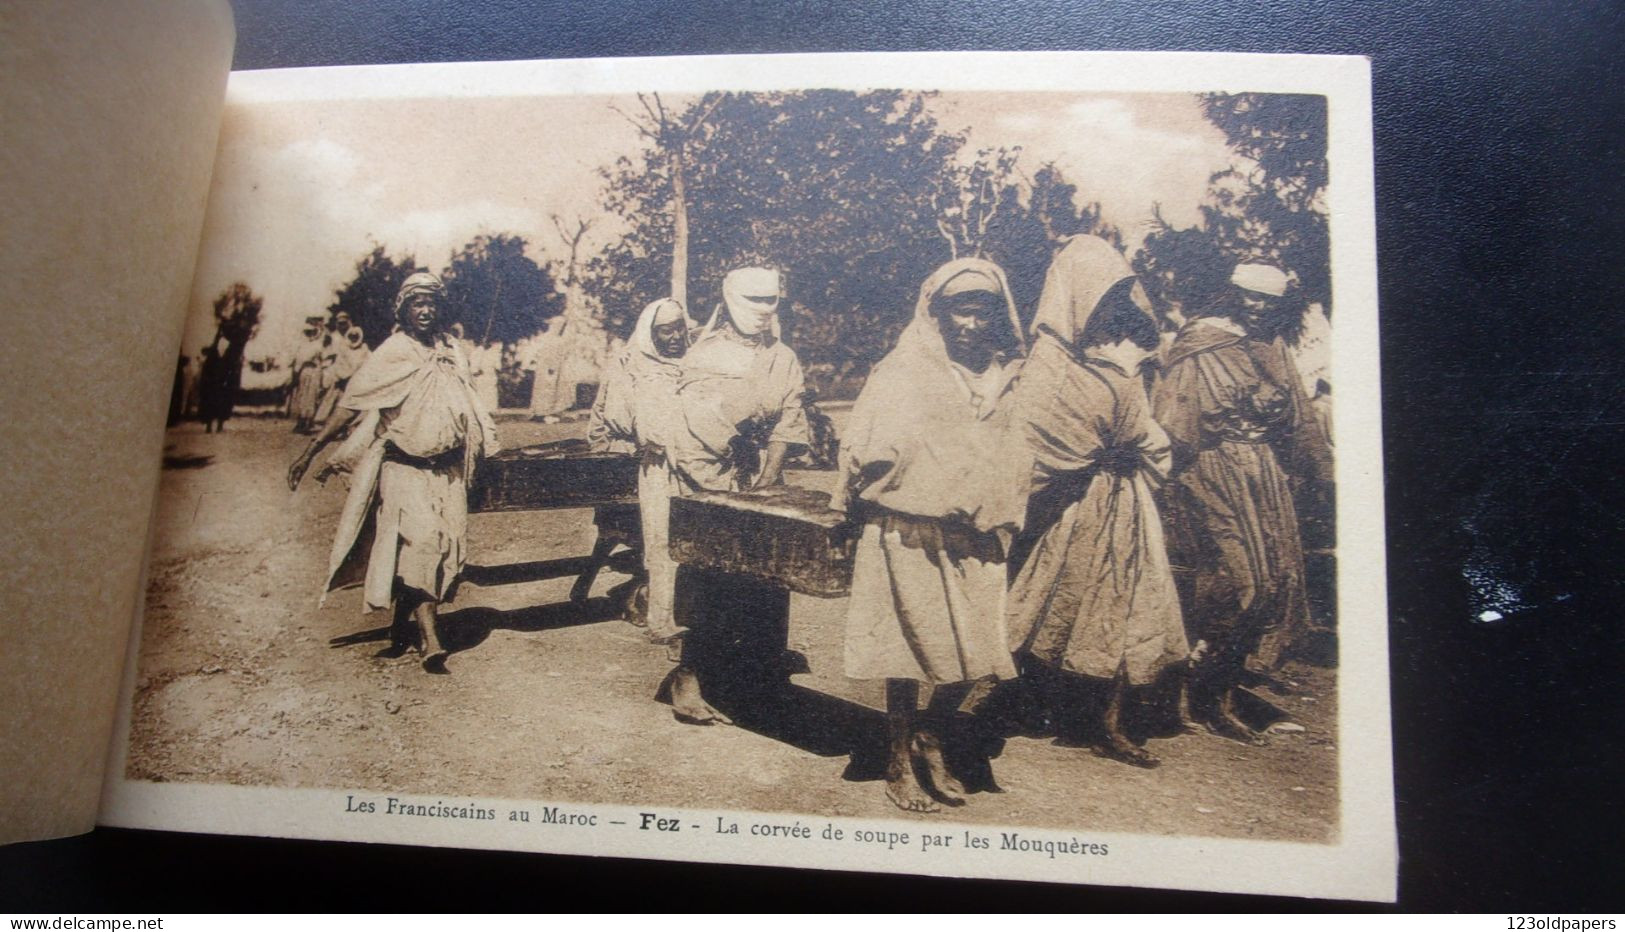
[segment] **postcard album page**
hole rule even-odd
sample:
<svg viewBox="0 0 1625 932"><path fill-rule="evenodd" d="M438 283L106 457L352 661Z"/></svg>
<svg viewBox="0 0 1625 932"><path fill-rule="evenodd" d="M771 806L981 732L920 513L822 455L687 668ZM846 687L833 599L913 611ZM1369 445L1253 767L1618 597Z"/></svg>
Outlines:
<svg viewBox="0 0 1625 932"><path fill-rule="evenodd" d="M0 347L0 386L7 400L2 437L10 457L0 511L7 523L0 617L7 667L0 694L0 844L86 832L95 824L158 477L165 408L204 212L234 40L230 7L216 0L188 0L159 6L130 3L6 4L0 11L0 114L5 114L0 174L6 205L0 275L7 283L0 310L9 332Z"/></svg>
<svg viewBox="0 0 1625 932"><path fill-rule="evenodd" d="M1391 901L1396 864L1388 701L1369 63L1356 58L1187 54L933 53L602 60L334 69L233 74L172 407L142 619L104 799L105 823L180 830Z"/></svg>

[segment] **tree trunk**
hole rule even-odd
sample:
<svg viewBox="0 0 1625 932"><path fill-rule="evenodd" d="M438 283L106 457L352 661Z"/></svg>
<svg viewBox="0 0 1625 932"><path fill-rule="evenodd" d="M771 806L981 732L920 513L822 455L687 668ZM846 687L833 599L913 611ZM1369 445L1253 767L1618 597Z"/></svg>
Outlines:
<svg viewBox="0 0 1625 932"><path fill-rule="evenodd" d="M674 231L670 295L687 309L686 287L688 272L688 221L682 151L679 147L669 154L669 162L672 180L673 219Z"/></svg>
<svg viewBox="0 0 1625 932"><path fill-rule="evenodd" d="M485 327L478 343L478 347L484 347L489 341L496 316L502 311L501 287L502 277L499 269L496 277L495 294L492 306L488 313Z"/></svg>

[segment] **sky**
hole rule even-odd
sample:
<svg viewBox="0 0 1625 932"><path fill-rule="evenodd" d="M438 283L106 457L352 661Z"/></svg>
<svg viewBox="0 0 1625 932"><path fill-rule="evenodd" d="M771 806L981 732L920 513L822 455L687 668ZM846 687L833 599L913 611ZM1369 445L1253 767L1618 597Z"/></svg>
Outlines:
<svg viewBox="0 0 1625 932"><path fill-rule="evenodd" d="M193 353L213 335L210 301L241 279L265 299L260 333L248 348L249 359L290 354L306 315L322 314L361 257L380 243L395 257L410 252L423 265L439 270L457 249L480 233L514 233L528 239L530 256L540 262L565 256L551 218L594 220L584 246L587 255L617 234L617 225L601 208L600 168L642 149L636 129L615 110L636 113L635 97L536 95L522 97L237 103L226 110L183 349ZM1177 226L1193 225L1210 175L1237 162L1190 95L956 92L931 97L930 106L944 130L967 133L967 156L980 147L1022 146L1019 168L1029 175L1046 161L1055 161L1086 201L1100 201L1105 219L1123 230L1131 254L1147 232L1154 204Z"/></svg>

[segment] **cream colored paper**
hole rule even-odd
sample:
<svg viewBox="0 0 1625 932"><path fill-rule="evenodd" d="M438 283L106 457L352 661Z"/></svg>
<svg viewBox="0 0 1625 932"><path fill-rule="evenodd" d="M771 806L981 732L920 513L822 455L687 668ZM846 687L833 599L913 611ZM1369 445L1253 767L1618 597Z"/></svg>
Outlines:
<svg viewBox="0 0 1625 932"><path fill-rule="evenodd" d="M0 686L0 842L84 832L94 824L163 441L164 410L203 217L233 39L231 15L225 2L188 0L168 3L5 3L0 9L0 185L6 205L0 267L7 338L0 342L0 377L7 400L3 433L10 460L0 508L8 527L0 586L0 651L7 669Z"/></svg>
<svg viewBox="0 0 1625 932"><path fill-rule="evenodd" d="M428 684L394 672L373 673L324 639L382 622L316 612L310 595L321 557L253 546L309 533L289 525L305 503L236 506L228 482L178 475L153 550L189 597L213 594L209 613L163 608L167 628L129 670L124 741L138 732L140 759L115 745L103 816L108 824L286 836L1384 900L1394 898L1396 857L1389 736L1369 68L1365 59L1187 54L920 54L604 60L263 72L234 75L193 312L230 280L253 275L285 297L284 317L320 309L347 270L316 271L314 242L352 227L436 267L444 228L497 231L533 212L590 210L592 198L553 180L582 167L557 155L556 138L589 163L614 146L614 121L571 120L574 107L636 106L633 92L884 87L988 95L977 120L999 115L1001 94L1137 95L1227 91L1325 94L1329 102L1331 184L1327 191L1337 318L1331 339L1337 390L1339 663L1333 820L1327 831L1268 841L1205 828L1212 807L1191 807L1172 831L1086 817L1089 785L1077 785L1078 806L991 824L972 806L927 818L875 817L876 783L848 785L861 815L799 799L796 780L839 781L840 763L775 749L772 770L686 792L683 768L726 768L735 738L677 725L652 701L621 722L586 712L561 726L581 735L558 758L539 759L514 737L573 671L549 669L549 645L587 636L577 629L490 632L489 651L519 651L535 665L492 683L472 651L450 679ZM239 637L227 624L277 630L308 664L342 666L361 687L353 698L308 680L292 684L240 656L194 664L190 651ZM179 578L188 555L233 546L251 548L260 576L219 580L214 590ZM343 141L392 140L409 126L412 158L374 175ZM440 191L450 185L511 185L521 164L534 185L523 206ZM571 781L591 767L639 774L617 798L584 798ZM606 659L602 677L624 677L647 666L636 638L620 636L626 656ZM525 529L518 519L479 519L491 550ZM747 804L780 779L793 783L775 806ZM481 173L447 153L500 152ZM484 752L488 767L471 783L449 761L465 763ZM356 749L326 769L306 763L333 746ZM1146 778L1148 807L1192 804L1155 795L1155 773ZM449 731L436 712L458 706L463 727ZM925 833L954 838L956 845L926 850ZM427 807L424 815L388 813L391 802ZM285 183L263 194L255 184L279 171ZM261 486L281 479L267 472L237 480ZM199 729L198 717L225 716Z"/></svg>

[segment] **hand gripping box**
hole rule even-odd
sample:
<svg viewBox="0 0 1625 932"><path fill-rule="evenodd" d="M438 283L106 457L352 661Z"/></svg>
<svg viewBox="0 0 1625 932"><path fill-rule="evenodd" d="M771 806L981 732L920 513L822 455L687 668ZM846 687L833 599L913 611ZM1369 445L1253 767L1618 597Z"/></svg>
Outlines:
<svg viewBox="0 0 1625 932"><path fill-rule="evenodd" d="M781 486L749 492L701 492L672 500L670 523L670 553L676 561L704 568L747 575L799 593L820 597L839 597L849 593L855 538L844 514L829 508L829 494L796 487Z"/></svg>

